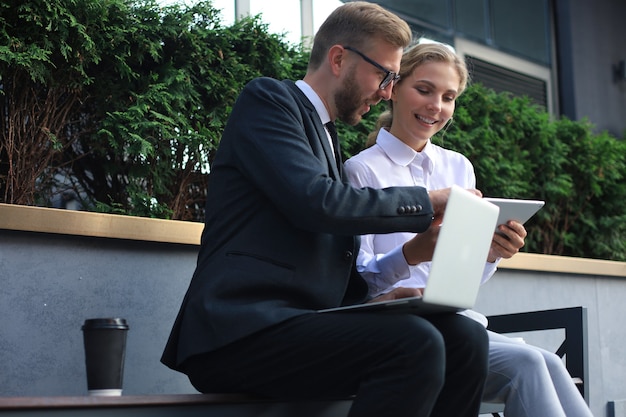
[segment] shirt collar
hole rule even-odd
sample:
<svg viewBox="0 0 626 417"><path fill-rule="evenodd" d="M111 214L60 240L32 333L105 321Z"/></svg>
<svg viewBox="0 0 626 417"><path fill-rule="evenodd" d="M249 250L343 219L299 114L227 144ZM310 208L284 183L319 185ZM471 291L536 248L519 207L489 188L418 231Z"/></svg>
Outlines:
<svg viewBox="0 0 626 417"><path fill-rule="evenodd" d="M433 147L429 138L427 143L420 153L416 151L396 137L384 128L381 128L376 139L376 144L381 147L385 154L396 164L402 166L407 166L415 160L420 165L425 168L431 173L434 168L433 151Z"/></svg>
<svg viewBox="0 0 626 417"><path fill-rule="evenodd" d="M302 80L298 80L295 84L305 95L313 105L319 116L323 125L330 121L330 117L326 108L318 94L312 89L312 87Z"/></svg>

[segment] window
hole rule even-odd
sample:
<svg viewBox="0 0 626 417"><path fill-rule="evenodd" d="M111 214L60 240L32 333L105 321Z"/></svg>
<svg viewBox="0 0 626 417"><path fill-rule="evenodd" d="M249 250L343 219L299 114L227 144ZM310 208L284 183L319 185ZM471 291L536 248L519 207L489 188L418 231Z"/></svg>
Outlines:
<svg viewBox="0 0 626 417"><path fill-rule="evenodd" d="M455 48L458 54L465 58L471 75L472 82L478 82L498 92L507 91L517 95L526 95L538 104L544 106L548 112L555 115L555 108L554 104L550 69L530 62L517 57L493 50L477 43L457 38L455 42Z"/></svg>
<svg viewBox="0 0 626 417"><path fill-rule="evenodd" d="M526 95L545 107L553 115L557 109L553 99L556 95L552 84L552 34L553 30L551 4L549 0L528 0L523 2L518 0L383 0L377 2L402 16L411 26L418 37L424 36L434 40L451 44L461 55L466 57L473 75L473 79L497 91L507 91L519 95Z"/></svg>
<svg viewBox="0 0 626 417"><path fill-rule="evenodd" d="M439 40L451 37L464 37L503 51L547 66L551 65L551 13L549 0L528 0L524 1L514 0L383 0L378 3L400 14L417 30L418 34Z"/></svg>
<svg viewBox="0 0 626 417"><path fill-rule="evenodd" d="M490 12L493 38L493 44L505 51L510 52L516 55L528 58L538 63L548 65L550 64L549 29L549 9L546 0L527 0L523 1L515 0L499 0L490 2L491 8ZM461 2L466 0L456 0Z"/></svg>
<svg viewBox="0 0 626 417"><path fill-rule="evenodd" d="M475 38L479 41L486 43L490 37L488 29L486 7L484 0L467 0L463 1L455 1L455 27L457 31L471 38Z"/></svg>

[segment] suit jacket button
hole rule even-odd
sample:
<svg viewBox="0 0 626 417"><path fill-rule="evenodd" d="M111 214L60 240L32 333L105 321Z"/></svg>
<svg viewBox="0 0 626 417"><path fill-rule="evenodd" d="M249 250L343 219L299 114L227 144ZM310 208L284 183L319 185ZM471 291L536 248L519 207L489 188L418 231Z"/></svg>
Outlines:
<svg viewBox="0 0 626 417"><path fill-rule="evenodd" d="M397 213L403 215L401 214L405 214L406 210L407 209L403 206L399 207L398 206Z"/></svg>
<svg viewBox="0 0 626 417"><path fill-rule="evenodd" d="M347 260L351 260L353 256L353 255L352 251L345 251L344 254L344 259Z"/></svg>
<svg viewBox="0 0 626 417"><path fill-rule="evenodd" d="M410 209L410 213L416 213L418 210L417 206L411 206Z"/></svg>
<svg viewBox="0 0 626 417"><path fill-rule="evenodd" d="M423 210L423 206L419 205L417 205L417 212L421 212Z"/></svg>

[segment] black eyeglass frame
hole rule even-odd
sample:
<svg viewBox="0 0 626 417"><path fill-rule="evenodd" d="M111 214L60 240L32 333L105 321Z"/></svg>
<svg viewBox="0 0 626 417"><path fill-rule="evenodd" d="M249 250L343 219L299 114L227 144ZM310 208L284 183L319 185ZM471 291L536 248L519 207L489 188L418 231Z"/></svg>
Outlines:
<svg viewBox="0 0 626 417"><path fill-rule="evenodd" d="M385 73L385 76L379 85L379 90L384 90L389 84L396 83L400 79L400 75L394 72L387 69L380 64L370 58L355 48L348 46L341 46L345 49L353 52L357 54L364 60L377 68Z"/></svg>

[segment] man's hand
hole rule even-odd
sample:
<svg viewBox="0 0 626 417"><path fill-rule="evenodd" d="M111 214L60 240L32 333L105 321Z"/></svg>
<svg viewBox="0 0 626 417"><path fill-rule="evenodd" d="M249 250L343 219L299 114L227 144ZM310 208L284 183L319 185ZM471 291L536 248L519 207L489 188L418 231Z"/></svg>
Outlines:
<svg viewBox="0 0 626 417"><path fill-rule="evenodd" d="M409 265L416 265L423 262L431 261L433 256L445 209L450 194L451 188L430 191L429 196L434 213L434 218L429 228L424 232L417 235L405 243L402 249L404 257ZM482 192L476 189L467 189L468 191L482 198Z"/></svg>
<svg viewBox="0 0 626 417"><path fill-rule="evenodd" d="M433 208L434 216L433 224L437 225L441 224L441 222L450 193L451 189L447 188L445 189L433 190L428 193Z"/></svg>
<svg viewBox="0 0 626 417"><path fill-rule="evenodd" d="M378 296L368 302L386 301L417 296L422 296L422 289L402 287L398 287L387 293L379 296Z"/></svg>
<svg viewBox="0 0 626 417"><path fill-rule="evenodd" d="M440 225L442 220L446 205L450 194L451 188L442 189L429 191L429 197L433 208L434 216L433 224ZM466 190L482 198L482 192L476 189L468 189Z"/></svg>
<svg viewBox="0 0 626 417"><path fill-rule="evenodd" d="M515 221L509 221L505 224L498 226L498 232L494 234L494 235L488 257L488 262L494 262L498 258L510 258L520 250L525 244L525 237L527 236L527 232L523 225Z"/></svg>

